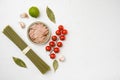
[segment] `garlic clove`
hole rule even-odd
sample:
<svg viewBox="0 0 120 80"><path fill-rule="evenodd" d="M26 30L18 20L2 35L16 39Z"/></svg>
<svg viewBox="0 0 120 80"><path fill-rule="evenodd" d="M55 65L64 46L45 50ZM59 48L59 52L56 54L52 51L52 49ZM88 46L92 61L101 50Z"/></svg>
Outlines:
<svg viewBox="0 0 120 80"><path fill-rule="evenodd" d="M29 18L29 17L27 13L23 13L19 15L21 16L19 17L24 18Z"/></svg>
<svg viewBox="0 0 120 80"><path fill-rule="evenodd" d="M60 62L64 62L65 61L65 57L63 55L61 56L60 56L59 60Z"/></svg>
<svg viewBox="0 0 120 80"><path fill-rule="evenodd" d="M19 25L22 27L20 28L25 28L25 23L23 22L19 22Z"/></svg>

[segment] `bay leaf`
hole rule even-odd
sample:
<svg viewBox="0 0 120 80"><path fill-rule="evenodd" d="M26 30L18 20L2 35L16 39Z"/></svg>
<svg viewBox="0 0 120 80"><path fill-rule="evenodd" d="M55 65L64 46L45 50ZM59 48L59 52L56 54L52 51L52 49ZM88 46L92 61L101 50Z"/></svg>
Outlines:
<svg viewBox="0 0 120 80"><path fill-rule="evenodd" d="M22 67L27 68L26 64L19 58L13 57L14 62L19 66Z"/></svg>
<svg viewBox="0 0 120 80"><path fill-rule="evenodd" d="M58 61L56 60L53 61L53 67L55 72L57 70L59 65L58 66Z"/></svg>
<svg viewBox="0 0 120 80"><path fill-rule="evenodd" d="M56 23L55 16L52 10L48 7L47 6L46 11L47 15L50 20L54 23Z"/></svg>

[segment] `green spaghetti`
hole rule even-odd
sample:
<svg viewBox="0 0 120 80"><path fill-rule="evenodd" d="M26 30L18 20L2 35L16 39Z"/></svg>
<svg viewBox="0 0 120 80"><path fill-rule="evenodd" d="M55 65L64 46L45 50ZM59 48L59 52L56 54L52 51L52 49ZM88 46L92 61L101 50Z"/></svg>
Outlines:
<svg viewBox="0 0 120 80"><path fill-rule="evenodd" d="M25 54L32 62L39 70L42 74L43 74L50 70L50 68L38 55L31 49L29 49ZM21 51L25 51L23 50L26 49L28 46L19 36L9 25L7 26L6 27L3 31L4 34L15 44L16 44L16 45Z"/></svg>

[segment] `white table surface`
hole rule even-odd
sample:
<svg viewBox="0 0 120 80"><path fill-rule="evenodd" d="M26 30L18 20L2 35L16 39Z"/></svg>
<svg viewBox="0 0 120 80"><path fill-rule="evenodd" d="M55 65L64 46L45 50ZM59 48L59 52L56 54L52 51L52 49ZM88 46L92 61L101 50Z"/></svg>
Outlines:
<svg viewBox="0 0 120 80"><path fill-rule="evenodd" d="M0 0L0 80L120 80L120 0ZM67 40L63 42L65 47L61 48L61 53L57 56L57 60L60 55L64 55L66 57L66 61L64 63L60 63L59 66L58 70L54 73L52 66L52 61L53 60L49 59L49 53L46 52L44 48L47 44L45 45L37 45L33 44L28 40L27 35L27 29L29 25L33 22L38 20L41 21L45 22L50 28L53 34L59 24L63 25L68 29L69 33L67 36ZM44 75L41 74L38 70L26 56L22 54L22 53L2 32L2 31L5 27L7 24L11 25L14 30L24 39L26 43L30 45L35 52L47 63L51 66L51 71ZM30 17L29 19L21 19L19 15L24 12L28 12L28 8L32 6L36 6L40 9L41 15L39 18L35 19ZM56 24L53 23L47 18L46 14L46 10L45 10L48 5L53 11L56 17ZM27 69L23 68L20 67L15 64L12 59L13 55L15 57L21 58L25 62L28 67ZM21 28L18 23L19 21L23 21L26 25L26 29L21 29Z"/></svg>

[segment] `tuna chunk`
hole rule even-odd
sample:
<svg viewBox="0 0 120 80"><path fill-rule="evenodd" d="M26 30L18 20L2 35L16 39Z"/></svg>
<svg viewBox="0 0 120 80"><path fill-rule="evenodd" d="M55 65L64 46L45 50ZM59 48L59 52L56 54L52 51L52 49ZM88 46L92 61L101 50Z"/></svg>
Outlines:
<svg viewBox="0 0 120 80"><path fill-rule="evenodd" d="M29 30L29 33L28 33L31 40L36 43L41 43L45 42L46 39L48 34L49 34L49 30L48 29L44 24L40 23L35 23L37 24L32 25Z"/></svg>

